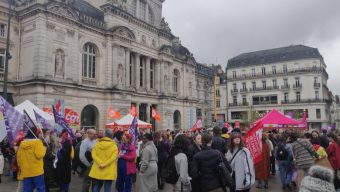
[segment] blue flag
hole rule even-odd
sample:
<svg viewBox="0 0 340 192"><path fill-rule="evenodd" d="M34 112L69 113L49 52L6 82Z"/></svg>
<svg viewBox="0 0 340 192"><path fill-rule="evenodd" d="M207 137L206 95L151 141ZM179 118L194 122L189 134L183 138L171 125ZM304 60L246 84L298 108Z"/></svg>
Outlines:
<svg viewBox="0 0 340 192"><path fill-rule="evenodd" d="M48 121L33 109L36 119L37 122L41 124L42 128L51 130L51 132L54 128Z"/></svg>
<svg viewBox="0 0 340 192"><path fill-rule="evenodd" d="M0 95L0 110L3 114L4 117L7 134L8 140L11 146L13 145L15 139L19 132L22 127L23 123L23 115L18 111L11 105L2 97Z"/></svg>
<svg viewBox="0 0 340 192"><path fill-rule="evenodd" d="M134 118L130 126L128 132L129 130L129 134L131 134L132 138L132 143L136 145L138 144L138 131L137 127L138 125L138 121L137 117L134 117Z"/></svg>
<svg viewBox="0 0 340 192"><path fill-rule="evenodd" d="M53 111L55 122L55 123L59 124L62 128L66 129L69 135L73 140L75 137L71 128L70 128L68 124L62 115L57 111L53 105L52 104Z"/></svg>
<svg viewBox="0 0 340 192"><path fill-rule="evenodd" d="M29 131L31 131L36 128L36 126L25 110L24 111L23 120L24 118L23 125L23 130L25 134ZM33 134L37 137L37 134L36 136L34 132Z"/></svg>

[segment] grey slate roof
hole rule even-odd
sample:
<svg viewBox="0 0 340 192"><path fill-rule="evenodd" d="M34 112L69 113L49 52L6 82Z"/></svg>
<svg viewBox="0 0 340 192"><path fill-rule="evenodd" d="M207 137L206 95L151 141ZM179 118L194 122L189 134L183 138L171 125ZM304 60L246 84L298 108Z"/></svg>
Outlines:
<svg viewBox="0 0 340 192"><path fill-rule="evenodd" d="M229 60L228 59L227 69L243 67L255 65L265 64L295 60L310 58L314 58L323 59L317 48L314 48L302 45L293 45L291 46L278 48L265 50L246 53L241 54Z"/></svg>
<svg viewBox="0 0 340 192"><path fill-rule="evenodd" d="M104 21L104 15L103 11L100 10L93 6L89 3L83 0L74 0L72 3L72 8L78 11L83 14L98 20L103 21Z"/></svg>

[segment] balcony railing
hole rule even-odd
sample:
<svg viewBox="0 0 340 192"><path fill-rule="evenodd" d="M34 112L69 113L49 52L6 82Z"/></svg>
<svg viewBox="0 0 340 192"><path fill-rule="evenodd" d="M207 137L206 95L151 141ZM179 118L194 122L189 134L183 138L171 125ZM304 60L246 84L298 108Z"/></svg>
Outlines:
<svg viewBox="0 0 340 192"><path fill-rule="evenodd" d="M289 104L304 103L324 103L327 101L324 99L301 99L299 100L283 100L282 99L281 104Z"/></svg>
<svg viewBox="0 0 340 192"><path fill-rule="evenodd" d="M231 94L237 94L238 93L238 89L232 89L231 92Z"/></svg>
<svg viewBox="0 0 340 192"><path fill-rule="evenodd" d="M321 84L319 83L314 83L314 88L320 88Z"/></svg>
<svg viewBox="0 0 340 192"><path fill-rule="evenodd" d="M246 88L242 88L241 90L240 88L240 93L248 92L248 89Z"/></svg>
<svg viewBox="0 0 340 192"><path fill-rule="evenodd" d="M325 69L320 67L308 67L304 68L295 69L283 70L277 70L275 74L271 73L262 74L262 72L254 74L253 73L243 74L239 74L235 76L228 77L227 79L230 80L249 79L259 78L268 77L272 77L286 75L291 74L306 73L310 72L311 73L318 73L323 72L326 76L328 79L328 75Z"/></svg>
<svg viewBox="0 0 340 192"><path fill-rule="evenodd" d="M293 86L293 89L301 89L302 87L302 85L300 84L296 85L295 83Z"/></svg>
<svg viewBox="0 0 340 192"><path fill-rule="evenodd" d="M278 104L277 101L273 101L275 100L271 101L253 101L253 105L267 105L274 104Z"/></svg>
<svg viewBox="0 0 340 192"><path fill-rule="evenodd" d="M290 89L290 85L281 85L281 89L283 90L287 90Z"/></svg>
<svg viewBox="0 0 340 192"><path fill-rule="evenodd" d="M241 106L249 106L249 103L247 102L243 103L230 103L229 104L228 103L229 107Z"/></svg>

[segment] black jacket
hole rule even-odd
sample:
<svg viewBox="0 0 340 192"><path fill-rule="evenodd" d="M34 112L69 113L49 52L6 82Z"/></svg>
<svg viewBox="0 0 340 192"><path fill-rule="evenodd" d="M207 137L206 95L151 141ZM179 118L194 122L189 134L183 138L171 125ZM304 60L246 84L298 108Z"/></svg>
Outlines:
<svg viewBox="0 0 340 192"><path fill-rule="evenodd" d="M202 151L197 153L194 157L191 165L191 169L192 177L194 178L198 178L200 182L200 187L202 192L204 192L216 189L222 187L220 181L217 168L218 165L222 159L226 166L230 171L232 170L229 164L224 156L218 151L210 148L210 147L204 146L206 147L202 147Z"/></svg>
<svg viewBox="0 0 340 192"><path fill-rule="evenodd" d="M189 163L192 162L194 155L201 151L195 143L194 143L190 145L188 149L188 156L187 154L188 158L188 161Z"/></svg>
<svg viewBox="0 0 340 192"><path fill-rule="evenodd" d="M213 139L211 148L214 149L219 150L222 154L226 154L227 152L227 143L225 139L224 139L220 136L214 136Z"/></svg>
<svg viewBox="0 0 340 192"><path fill-rule="evenodd" d="M321 146L325 149L327 149L329 145L329 140L326 134L322 134L320 137L321 142Z"/></svg>

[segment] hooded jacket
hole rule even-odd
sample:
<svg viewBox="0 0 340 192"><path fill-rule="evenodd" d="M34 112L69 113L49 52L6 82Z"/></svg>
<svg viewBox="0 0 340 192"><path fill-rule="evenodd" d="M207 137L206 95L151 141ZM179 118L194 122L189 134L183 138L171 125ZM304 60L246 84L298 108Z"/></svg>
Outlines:
<svg viewBox="0 0 340 192"><path fill-rule="evenodd" d="M19 147L17 154L17 162L20 170L19 174L20 174L19 178L26 178L38 176L43 174L44 173L43 164L43 159L45 155L46 151L46 149L43 145L42 141L38 139L28 139L23 141L22 141Z"/></svg>
<svg viewBox="0 0 340 192"><path fill-rule="evenodd" d="M92 151L93 164L90 172L89 175L92 178L100 180L116 180L117 176L117 165L118 149L114 141L111 139L107 137L103 137L103 138L97 140L97 141ZM100 165L104 167L100 168Z"/></svg>

